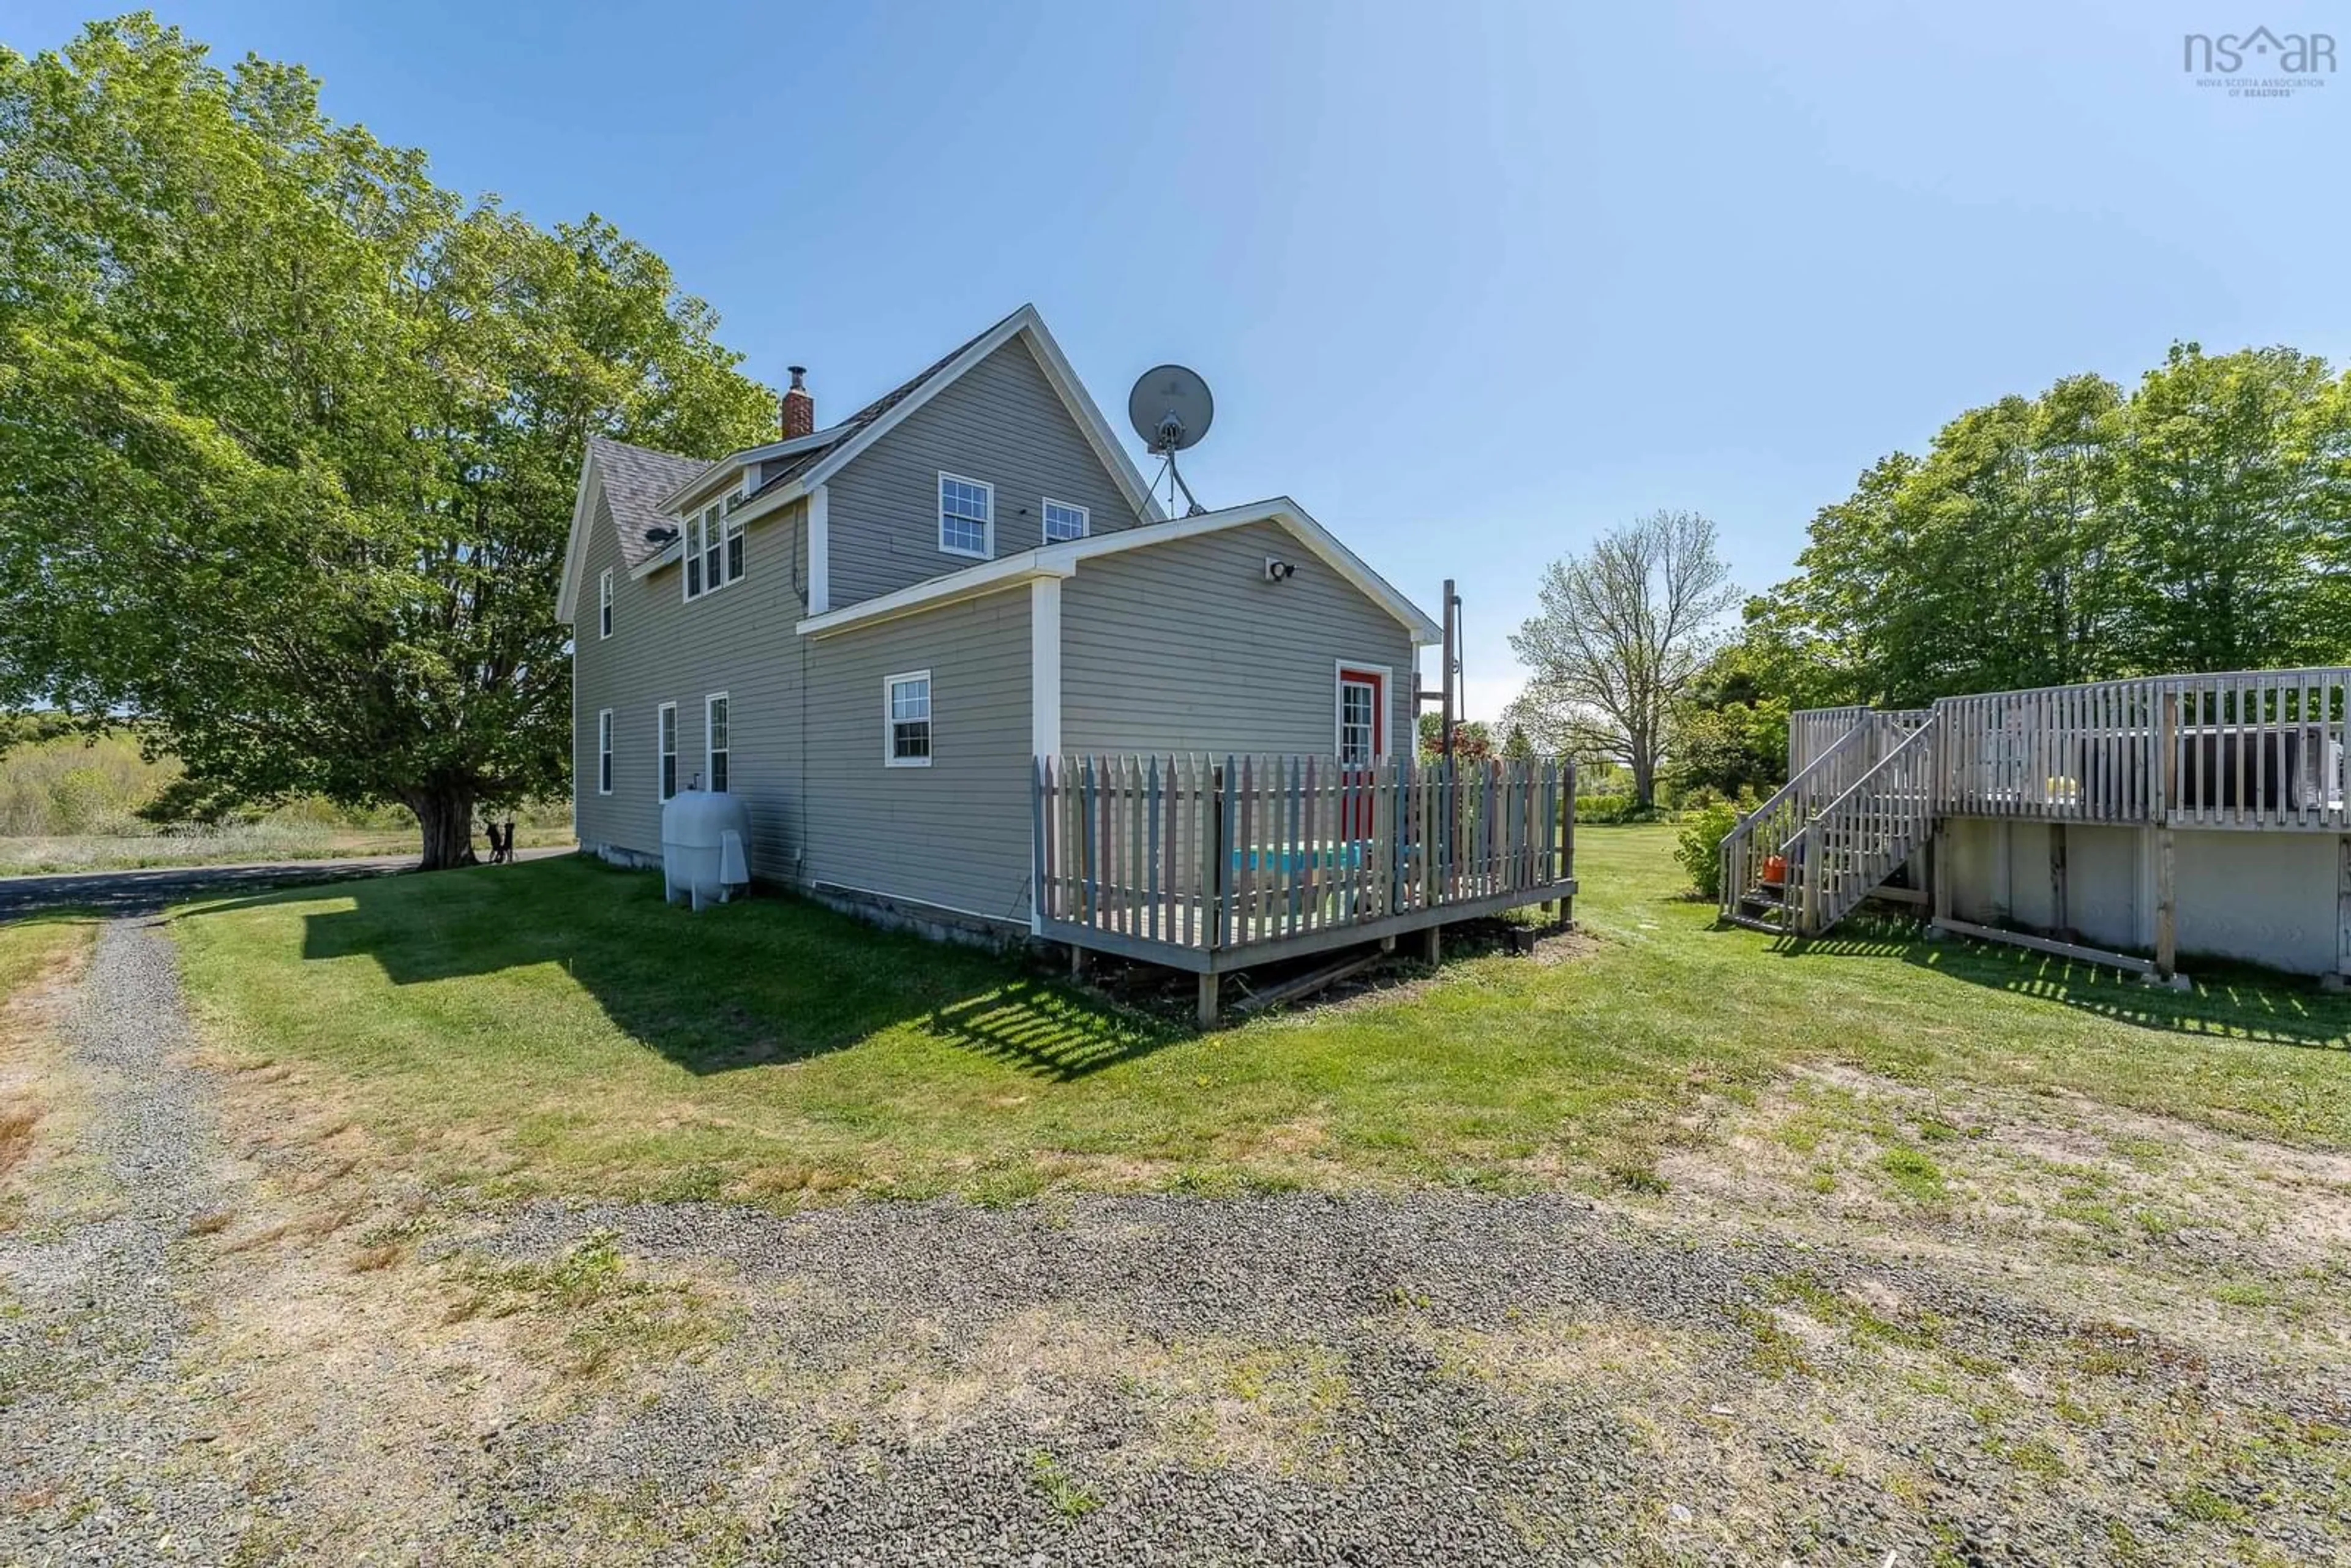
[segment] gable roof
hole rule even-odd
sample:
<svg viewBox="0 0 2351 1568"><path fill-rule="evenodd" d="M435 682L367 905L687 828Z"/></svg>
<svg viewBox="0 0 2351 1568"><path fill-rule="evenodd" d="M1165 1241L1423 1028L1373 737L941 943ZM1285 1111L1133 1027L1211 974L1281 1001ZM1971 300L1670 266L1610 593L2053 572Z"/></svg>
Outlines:
<svg viewBox="0 0 2351 1568"><path fill-rule="evenodd" d="M1023 306L821 435L839 433L839 439L797 455L778 472L768 475L737 510L746 522L800 497L830 478L946 388L1016 338L1023 340L1057 394L1136 514L1155 521L1165 515L1133 461L1051 336L1033 305Z"/></svg>
<svg viewBox="0 0 2351 1568"><path fill-rule="evenodd" d="M672 521L669 509L726 474L753 463L776 465L728 513L746 525L805 496L885 435L887 432L1014 338L1022 338L1068 412L1137 515L1155 521L1165 516L1145 481L1031 304L1025 304L838 423L808 436L743 450L712 463L593 437L576 500L572 535L558 602L559 620L572 621L583 567L592 477L601 476L622 536L622 552L632 576L643 577L676 553L676 546L653 547L643 542L644 528ZM629 491L630 517L622 516L622 502L606 468L626 469L619 483Z"/></svg>
<svg viewBox="0 0 2351 1568"><path fill-rule="evenodd" d="M1048 545L920 582L898 591L798 622L800 634L820 636L964 601L1040 578L1072 576L1083 561L1261 522L1271 522L1284 528L1366 597L1405 624L1417 645L1436 643L1443 638L1439 626L1289 497L1281 497L1247 505Z"/></svg>
<svg viewBox="0 0 2351 1568"><path fill-rule="evenodd" d="M645 538L647 528L668 526L671 520L658 504L685 476L705 466L700 460L591 434L581 466L557 605L557 620L567 624L573 621L599 496L608 503L623 566L633 573L659 556L664 548Z"/></svg>
<svg viewBox="0 0 2351 1568"><path fill-rule="evenodd" d="M983 338L996 332L1013 318L1008 317L957 346L953 350L838 423L805 436L783 440L738 452L702 467L694 476L664 497L665 506L675 506L722 476L753 463L765 463L786 457L796 459L771 474L746 497L751 499L799 476L844 441L852 438L924 385Z"/></svg>

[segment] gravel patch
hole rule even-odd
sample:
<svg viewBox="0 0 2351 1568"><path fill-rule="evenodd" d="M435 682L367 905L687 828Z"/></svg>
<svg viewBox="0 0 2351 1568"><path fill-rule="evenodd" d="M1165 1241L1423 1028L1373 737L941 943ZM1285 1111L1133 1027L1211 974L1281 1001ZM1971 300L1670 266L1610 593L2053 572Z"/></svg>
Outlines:
<svg viewBox="0 0 2351 1568"><path fill-rule="evenodd" d="M392 1200L329 1124L231 1162L217 1130L217 1080L190 1063L172 946L152 922L105 927L66 1032L93 1115L86 1150L111 1199L92 1218L0 1233L0 1563L945 1563L948 1564L1778 1563L2029 1563L2346 1558L2341 1498L2351 1491L2351 1381L2325 1356L2272 1360L2192 1322L2111 1322L2011 1280L2000 1257L1886 1256L1855 1246L1549 1194L1051 1197L1006 1208L878 1202L783 1215L710 1204L571 1205ZM202 1237L191 1222L227 1208L235 1223Z"/></svg>
<svg viewBox="0 0 2351 1568"><path fill-rule="evenodd" d="M749 1317L719 1357L664 1371L636 1405L581 1412L501 1439L510 1457L476 1508L533 1542L567 1498L767 1494L771 1513L720 1526L761 1562L1068 1563L1756 1561L2065 1563L2115 1561L2120 1540L2197 1556L2172 1500L2196 1455L2149 1445L2188 1412L2217 1427L2342 1420L2345 1385L2296 1383L2259 1360L2217 1355L2120 1325L2095 1324L1922 1265L1859 1260L1819 1245L1670 1233L1577 1199L1428 1193L1391 1197L1290 1196L1228 1201L1147 1195L986 1211L957 1203L872 1206L786 1217L707 1206L531 1206L469 1245L494 1257L553 1259L601 1238L648 1269L729 1278ZM2056 1476L2029 1409L1991 1427L1978 1396L1927 1398L1902 1375L1976 1367L1994 1392L2050 1358L2114 1366ZM2265 1474L2223 1479L2249 1495L2296 1500L2262 1521L2273 1549L2310 1561L2342 1550L2324 1511L2342 1478L2337 1453L2273 1455ZM1213 1440L1233 1406L1263 1407L1258 1445Z"/></svg>
<svg viewBox="0 0 2351 1568"><path fill-rule="evenodd" d="M103 1218L49 1233L37 1226L0 1236L0 1276L14 1311L0 1314L0 1417L7 1432L9 1507L0 1514L0 1559L30 1564L219 1560L235 1542L239 1499L222 1479L182 1463L207 1428L179 1359L191 1343L199 1265L184 1235L190 1223L219 1202L211 1085L204 1073L176 1058L187 1043L173 946L153 922L115 921L102 929L66 1035L97 1103L86 1152L98 1156L109 1191Z"/></svg>

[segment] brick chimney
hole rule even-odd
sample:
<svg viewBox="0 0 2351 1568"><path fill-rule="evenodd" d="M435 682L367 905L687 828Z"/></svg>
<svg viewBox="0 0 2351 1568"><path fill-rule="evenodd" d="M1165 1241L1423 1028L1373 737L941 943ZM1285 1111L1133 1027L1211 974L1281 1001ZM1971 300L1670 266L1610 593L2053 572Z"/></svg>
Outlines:
<svg viewBox="0 0 2351 1568"><path fill-rule="evenodd" d="M782 439L789 440L811 434L815 428L813 399L804 386L805 366L789 366L791 384L780 400L780 427Z"/></svg>

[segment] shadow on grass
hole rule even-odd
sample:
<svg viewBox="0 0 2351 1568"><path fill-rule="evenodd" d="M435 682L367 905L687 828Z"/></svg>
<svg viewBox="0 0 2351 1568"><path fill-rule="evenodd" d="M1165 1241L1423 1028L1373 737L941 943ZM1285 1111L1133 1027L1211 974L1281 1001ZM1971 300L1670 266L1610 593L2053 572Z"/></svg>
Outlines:
<svg viewBox="0 0 2351 1568"><path fill-rule="evenodd" d="M1918 926L1896 920L1855 922L1825 937L1774 945L1772 952L1788 958L1891 957L1972 984L2042 999L2151 1030L2231 1038L2312 1049L2351 1051L2351 998L2325 993L2306 978L2219 959L2180 957L2194 988L2183 991L2145 983L2134 972L2020 947L1954 936L1935 942L1923 939Z"/></svg>
<svg viewBox="0 0 2351 1568"><path fill-rule="evenodd" d="M989 993L934 1009L925 1023L931 1032L962 1049L984 1054L1040 1077L1066 1082L1147 1054L1192 1032L1163 1021L1123 1015L1092 999L1034 979L1015 979Z"/></svg>
<svg viewBox="0 0 2351 1568"><path fill-rule="evenodd" d="M583 988L628 1037L697 1075L793 1062L852 1047L880 1031L910 1022L955 1049L977 1052L1042 1079L1068 1082L1145 1055L1188 1034L1032 977L1008 957L879 929L799 898L760 895L695 913L664 903L658 873L622 871L583 856L398 876L223 899L188 908L178 918L201 922L239 912L331 899L335 907L304 913L298 958L309 963L368 958L397 988L498 976L514 981L487 996L512 1013L514 1049L528 1050L546 984Z"/></svg>

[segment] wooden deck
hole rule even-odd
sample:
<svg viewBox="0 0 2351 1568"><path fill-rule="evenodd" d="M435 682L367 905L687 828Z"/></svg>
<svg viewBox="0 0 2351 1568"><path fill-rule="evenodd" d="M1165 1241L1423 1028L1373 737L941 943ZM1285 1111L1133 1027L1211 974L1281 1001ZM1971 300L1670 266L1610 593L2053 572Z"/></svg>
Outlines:
<svg viewBox="0 0 2351 1568"><path fill-rule="evenodd" d="M2154 959L2099 956L2168 978L2173 974L2173 831L2184 829L2351 836L2345 755L2351 737L2351 667L2318 667L2148 677L1942 698L1930 709L1890 714L1850 707L1792 715L1789 783L1742 821L1723 847L1724 917L1799 936L1821 935L1932 841L1940 842L1945 821L1968 818L2137 828L2152 834L2157 924ZM2351 973L2351 837L2345 837L2342 899L2346 973ZM2012 934L2001 937L2078 956L2092 950ZM1989 929L1957 921L1938 897L1935 923L1976 936ZM2063 908L2064 852L2061 833L2053 851L2053 881Z"/></svg>
<svg viewBox="0 0 2351 1568"><path fill-rule="evenodd" d="M1573 765L1560 761L1351 765L1328 758L1086 755L1037 758L1033 788L1038 936L1087 948L1192 971L1202 976L1202 1018L1213 1022L1216 977L1232 969L1395 936L1515 907L1572 900Z"/></svg>

